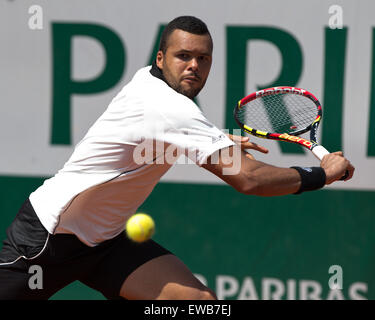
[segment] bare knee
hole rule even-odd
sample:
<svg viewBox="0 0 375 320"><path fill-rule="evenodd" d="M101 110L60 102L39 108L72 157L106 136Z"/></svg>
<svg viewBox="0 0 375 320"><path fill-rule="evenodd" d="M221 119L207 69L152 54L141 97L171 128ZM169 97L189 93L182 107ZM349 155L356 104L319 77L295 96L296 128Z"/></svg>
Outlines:
<svg viewBox="0 0 375 320"><path fill-rule="evenodd" d="M216 300L217 298L214 292L202 284L178 258L172 255L164 255L153 259L142 265L130 274L123 284L120 291L120 295L127 299L143 299L152 300L156 299L165 300Z"/></svg>
<svg viewBox="0 0 375 320"><path fill-rule="evenodd" d="M212 290L208 288L204 288L204 289L197 291L195 295L190 299L195 300L217 300L217 296L216 295Z"/></svg>
<svg viewBox="0 0 375 320"><path fill-rule="evenodd" d="M171 288L165 287L161 292L157 299L164 300L217 300L216 294L210 289L206 287L197 288L176 286L176 283Z"/></svg>
<svg viewBox="0 0 375 320"><path fill-rule="evenodd" d="M206 290L202 291L201 292L200 298L197 300L217 300L217 297L215 293L210 289L206 288Z"/></svg>

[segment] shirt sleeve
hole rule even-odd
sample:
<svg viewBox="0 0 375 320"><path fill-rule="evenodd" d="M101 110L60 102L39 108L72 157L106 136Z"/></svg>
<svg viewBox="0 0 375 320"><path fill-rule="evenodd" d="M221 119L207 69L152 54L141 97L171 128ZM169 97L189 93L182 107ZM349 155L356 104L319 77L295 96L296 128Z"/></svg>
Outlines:
<svg viewBox="0 0 375 320"><path fill-rule="evenodd" d="M175 147L182 153L195 163L200 166L206 163L208 157L217 151L224 148L234 145L235 143L231 140L219 129L208 120L193 101L181 95L176 100L163 107L154 109L147 122L153 121L153 124L148 127L153 127L158 141L162 141L168 145Z"/></svg>

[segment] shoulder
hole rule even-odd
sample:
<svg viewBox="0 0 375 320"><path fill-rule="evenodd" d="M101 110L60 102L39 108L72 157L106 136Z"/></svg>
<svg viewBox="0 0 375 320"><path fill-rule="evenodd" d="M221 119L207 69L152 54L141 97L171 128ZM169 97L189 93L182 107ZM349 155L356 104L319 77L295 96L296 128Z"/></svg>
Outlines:
<svg viewBox="0 0 375 320"><path fill-rule="evenodd" d="M133 109L136 105L143 110L143 114L154 122L157 121L167 122L175 128L190 126L192 119L199 119L206 122L204 115L194 101L172 89L166 82L154 76L150 73L151 65L138 70L134 75L130 82L122 89L118 96L114 98L113 102L117 102L121 105L125 104Z"/></svg>
<svg viewBox="0 0 375 320"><path fill-rule="evenodd" d="M164 81L154 76L150 72L150 66L139 70L135 75L133 79L137 87L137 95L141 98L147 110L157 112L171 121L175 122L175 121L179 122L188 120L192 117L204 117L200 109L195 102L182 94L179 93L172 88Z"/></svg>
<svg viewBox="0 0 375 320"><path fill-rule="evenodd" d="M160 79L154 76L150 72L152 66L148 66L140 69L136 72L131 80L123 87L122 91L128 95L135 95L149 103L156 104L161 104L165 105L171 103L169 102L189 103L190 99L180 94L170 87L167 83Z"/></svg>

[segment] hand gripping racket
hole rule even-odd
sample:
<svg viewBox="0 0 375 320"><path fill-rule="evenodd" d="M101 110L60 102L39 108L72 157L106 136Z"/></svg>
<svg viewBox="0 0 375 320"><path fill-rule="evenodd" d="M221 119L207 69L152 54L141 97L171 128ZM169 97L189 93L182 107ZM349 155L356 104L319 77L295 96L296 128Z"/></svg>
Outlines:
<svg viewBox="0 0 375 320"><path fill-rule="evenodd" d="M304 89L292 87L283 86L260 90L249 95L240 100L234 110L234 117L240 128L252 135L263 138L294 143L302 146L308 149L321 161L325 155L330 154L327 150L317 142L317 130L322 118L322 108L318 99L311 93ZM298 136L309 131L310 131L310 141ZM345 176L340 179L345 180L349 173L347 170Z"/></svg>

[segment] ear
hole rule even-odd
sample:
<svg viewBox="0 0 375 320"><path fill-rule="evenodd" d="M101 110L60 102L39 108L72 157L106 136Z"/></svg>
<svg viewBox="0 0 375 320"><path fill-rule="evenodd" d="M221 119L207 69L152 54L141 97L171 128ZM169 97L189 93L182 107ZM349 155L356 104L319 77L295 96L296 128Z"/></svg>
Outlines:
<svg viewBox="0 0 375 320"><path fill-rule="evenodd" d="M156 60L156 64L159 69L163 69L163 67L164 55L162 51L158 51L157 53Z"/></svg>

